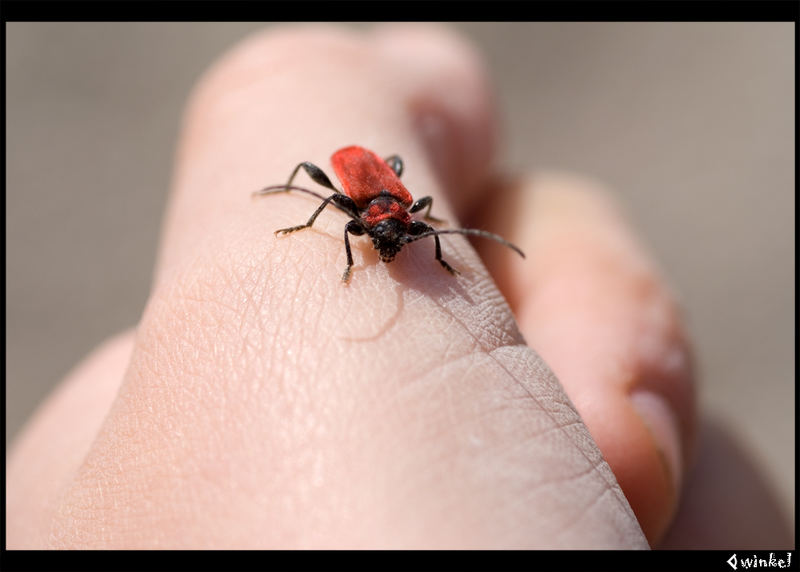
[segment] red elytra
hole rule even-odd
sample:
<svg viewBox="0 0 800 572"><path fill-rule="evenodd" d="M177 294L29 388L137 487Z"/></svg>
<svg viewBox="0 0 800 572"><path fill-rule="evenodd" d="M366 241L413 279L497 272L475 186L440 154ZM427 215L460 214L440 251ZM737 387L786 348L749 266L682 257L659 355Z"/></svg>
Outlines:
<svg viewBox="0 0 800 572"><path fill-rule="evenodd" d="M253 196L292 191L300 191L324 200L305 224L276 230L276 234L287 234L310 227L327 205L331 204L349 216L351 220L344 227L344 237L347 265L341 281L348 282L353 264L353 259L348 235L368 235L383 262L391 262L404 245L429 236L433 236L435 243L435 257L444 269L454 275L459 273L443 259L439 237L442 234L457 234L479 236L497 241L514 250L524 258L521 250L498 235L477 229L453 229L437 230L423 221L412 219L412 214L426 209L423 218L433 222L443 222L430 215L432 198L427 196L414 201L411 194L400 181L403 169L402 159L395 155L382 159L372 151L359 146L348 146L337 151L330 157L333 166L345 192L339 191L320 168L309 162L302 162L295 167L286 184L270 186L255 192ZM333 191L332 195L326 197L314 191L291 185L301 167L317 183Z"/></svg>
<svg viewBox="0 0 800 572"><path fill-rule="evenodd" d="M393 169L381 158L376 153L359 146L349 146L335 152L331 158L333 168L342 185L344 192L355 202L359 209L365 209L379 192L385 190L399 202L403 207L410 207L413 201L411 193L406 189Z"/></svg>

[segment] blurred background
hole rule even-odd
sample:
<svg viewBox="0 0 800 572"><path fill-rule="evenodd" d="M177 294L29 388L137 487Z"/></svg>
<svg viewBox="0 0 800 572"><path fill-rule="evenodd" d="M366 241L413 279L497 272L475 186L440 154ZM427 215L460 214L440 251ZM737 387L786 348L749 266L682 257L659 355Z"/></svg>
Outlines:
<svg viewBox="0 0 800 572"><path fill-rule="evenodd" d="M701 410L729 427L762 466L765 478L775 487L788 519L794 520L795 488L795 336L794 23L471 23L454 25L481 49L494 77L505 132L499 164L513 171L558 169L594 177L619 193L640 232L680 294L699 356ZM59 380L103 339L137 323L147 297L183 107L192 86L204 69L227 48L262 25L223 23L7 23L7 169L6 426L8 443Z"/></svg>

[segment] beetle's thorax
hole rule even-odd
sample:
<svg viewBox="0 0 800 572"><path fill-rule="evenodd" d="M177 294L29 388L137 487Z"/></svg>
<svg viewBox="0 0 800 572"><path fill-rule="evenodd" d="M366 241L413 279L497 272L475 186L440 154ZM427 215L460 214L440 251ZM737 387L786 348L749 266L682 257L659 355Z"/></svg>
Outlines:
<svg viewBox="0 0 800 572"><path fill-rule="evenodd" d="M361 217L367 228L372 228L382 221L389 219L393 219L401 223L404 228L407 228L411 221L411 216L406 208L394 197L387 192L382 192L375 197L362 212Z"/></svg>

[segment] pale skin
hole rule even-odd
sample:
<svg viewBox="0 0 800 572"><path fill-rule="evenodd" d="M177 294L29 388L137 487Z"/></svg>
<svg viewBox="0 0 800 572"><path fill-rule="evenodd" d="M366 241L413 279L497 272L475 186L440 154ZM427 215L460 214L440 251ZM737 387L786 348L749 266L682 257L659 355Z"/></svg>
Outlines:
<svg viewBox="0 0 800 572"><path fill-rule="evenodd" d="M660 541L672 520L691 459L696 427L691 353L678 308L657 269L638 244L609 193L580 178L553 174L489 183L496 121L481 63L463 41L434 26L388 26L363 35L330 27L287 27L251 37L229 53L200 80L188 108L152 294L136 329L113 338L86 359L34 417L8 457L8 548L645 548ZM433 196L433 216L498 232L527 252L525 261L496 243L475 241L477 252L460 235L442 238L444 258L462 273L452 277L434 260L432 240L409 244L391 264L381 263L368 238L352 238L355 265L348 285L340 281L345 259L341 235L348 218L331 207L308 229L279 238L272 231L303 223L317 205L309 197L289 194L251 199L251 191L283 181L298 162L309 160L333 176L327 159L334 150L349 144L364 145L387 157L398 152L406 163L403 179L414 197ZM300 175L294 183L322 190Z"/></svg>

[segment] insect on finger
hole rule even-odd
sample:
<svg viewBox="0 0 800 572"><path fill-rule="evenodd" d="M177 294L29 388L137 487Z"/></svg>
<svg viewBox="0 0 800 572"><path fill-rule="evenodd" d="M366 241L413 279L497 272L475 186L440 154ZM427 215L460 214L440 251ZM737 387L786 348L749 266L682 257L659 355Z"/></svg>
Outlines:
<svg viewBox="0 0 800 572"><path fill-rule="evenodd" d="M347 264L341 280L346 283L350 280L353 263L349 235L368 235L383 262L391 262L404 245L431 236L435 238L435 258L452 276L460 273L442 258L439 234L460 234L491 239L512 249L524 258L524 254L518 247L495 234L480 229L435 229L422 221L414 220L411 215L425 209L423 219L435 222L444 222L431 215L432 197L425 196L414 202L411 194L399 179L405 166L397 154L383 159L373 152L359 146L348 146L337 151L330 157L334 170L342 185L343 192L336 189L326 174L313 163L303 162L297 165L285 185L273 185L254 192L253 197L292 191L304 192L323 201L304 224L277 230L275 234L287 234L311 227L319 215L329 203L349 216L351 220L345 226L344 238ZM326 196L312 190L291 185L301 167L317 183L326 188L333 190L334 194Z"/></svg>

